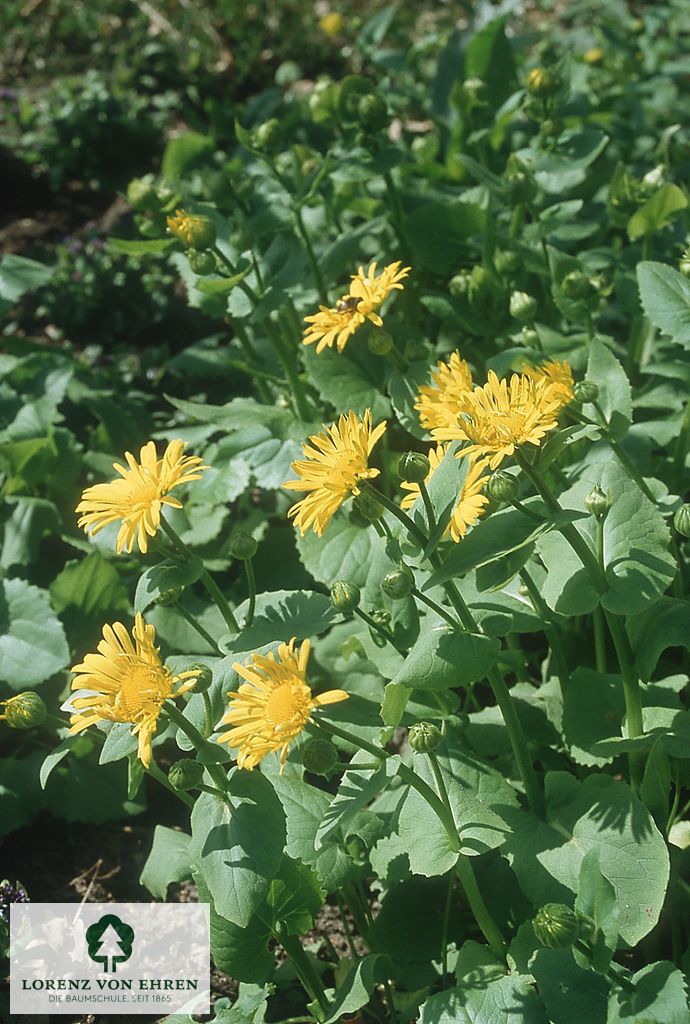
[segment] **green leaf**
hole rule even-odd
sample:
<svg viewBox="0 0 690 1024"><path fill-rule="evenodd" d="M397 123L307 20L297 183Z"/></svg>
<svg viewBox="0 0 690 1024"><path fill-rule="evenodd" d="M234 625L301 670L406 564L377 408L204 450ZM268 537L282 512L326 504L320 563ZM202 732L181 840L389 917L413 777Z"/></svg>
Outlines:
<svg viewBox="0 0 690 1024"><path fill-rule="evenodd" d="M465 78L481 78L488 86L488 100L491 108L495 110L505 101L512 91L516 76L516 72L512 46L506 35L505 28L505 18L496 18L474 33L465 50Z"/></svg>
<svg viewBox="0 0 690 1024"><path fill-rule="evenodd" d="M67 666L69 657L69 650L62 625L50 606L46 592L20 579L4 579L0 596L0 677L14 690L19 691L39 684Z"/></svg>
<svg viewBox="0 0 690 1024"><path fill-rule="evenodd" d="M132 727L130 723L117 722L109 723L105 722L102 727L107 730L107 735L99 756L99 764L106 764L126 758L137 751L138 745L137 737L132 732Z"/></svg>
<svg viewBox="0 0 690 1024"><path fill-rule="evenodd" d="M199 280L196 284L197 290L204 294L213 295L229 293L239 284L244 280L251 268L247 267L246 269L228 278L204 278Z"/></svg>
<svg viewBox="0 0 690 1024"><path fill-rule="evenodd" d="M191 816L192 840L191 850L195 867L209 889L218 913L240 927L248 925L254 912L264 901L272 879L276 876L285 843L285 817L279 800L269 782L259 773L233 769L228 778L228 804L211 794L202 793L197 800Z"/></svg>
<svg viewBox="0 0 690 1024"><path fill-rule="evenodd" d="M25 293L41 287L49 282L53 276L54 268L25 257L14 254L5 254L0 261L0 299L13 303L19 300Z"/></svg>
<svg viewBox="0 0 690 1024"><path fill-rule="evenodd" d="M385 547L385 541L377 535L373 527L364 528L351 522L341 512L333 518L320 539L311 529L297 539L297 546L301 561L314 579L329 586L334 580L341 579L360 587L365 586L369 566L377 549Z"/></svg>
<svg viewBox="0 0 690 1024"><path fill-rule="evenodd" d="M370 355L362 345L357 348L356 355L351 358L347 351L340 353L327 349L318 354L313 346L302 353L309 378L323 399L333 405L338 412L343 409L352 410L360 416L369 408L375 424L391 414L390 401L381 393L383 386L383 372L386 365L383 359ZM365 335L367 328L363 328L361 333Z"/></svg>
<svg viewBox="0 0 690 1024"><path fill-rule="evenodd" d="M466 984L440 992L426 1000L421 1008L419 1024L548 1024L547 1015L528 976L509 975L480 983L471 980Z"/></svg>
<svg viewBox="0 0 690 1024"><path fill-rule="evenodd" d="M303 640L325 632L340 616L325 595L311 591L270 591L257 595L255 616L251 626L243 628L240 633L230 639L224 646L229 651L241 651L252 650L277 641L288 642L293 637ZM236 609L237 619L241 622L249 607L245 602Z"/></svg>
<svg viewBox="0 0 690 1024"><path fill-rule="evenodd" d="M572 902L571 894L578 891L580 866L589 849L598 849L601 872L614 887L619 910L619 934L632 947L656 925L663 904L669 875L669 862L666 844L645 807L626 784L594 773L583 784L564 772L550 772L545 779L547 814L543 822L521 811L517 816L509 808L502 808L502 814L515 831L508 839L503 849L527 897L538 907L547 902Z"/></svg>
<svg viewBox="0 0 690 1024"><path fill-rule="evenodd" d="M200 164L213 148L213 140L209 137L196 132L187 132L173 138L167 143L162 162L162 173L165 178L172 181L182 178L187 171Z"/></svg>
<svg viewBox="0 0 690 1024"><path fill-rule="evenodd" d="M317 874L311 867L287 856L283 856L278 876L271 882L266 901L271 913L272 928L274 931L278 922L285 926L289 935L305 934L313 926L314 920L324 901L324 896Z"/></svg>
<svg viewBox="0 0 690 1024"><path fill-rule="evenodd" d="M60 528L60 517L57 507L53 502L42 498L19 495L11 495L6 498L7 504L12 507L12 511L4 525L4 533L0 563L5 569L15 565L28 565L36 561L41 541L46 534L58 533Z"/></svg>
<svg viewBox="0 0 690 1024"><path fill-rule="evenodd" d="M598 336L591 341L587 372L587 378L597 383L599 389L598 404L603 412L612 437L618 440L625 435L632 421L632 400L630 383L621 363Z"/></svg>
<svg viewBox="0 0 690 1024"><path fill-rule="evenodd" d="M440 959L444 938L449 942L459 939L462 933L457 914L451 917L451 934L444 934L444 911L448 885L446 880L413 877L387 889L372 930L372 939L377 949L383 949L397 962L405 964L429 962Z"/></svg>
<svg viewBox="0 0 690 1024"><path fill-rule="evenodd" d="M661 331L686 348L690 348L690 282L675 269L664 264L652 261L643 261L637 265L637 276L641 303L647 317Z"/></svg>
<svg viewBox="0 0 690 1024"><path fill-rule="evenodd" d="M136 612L144 612L166 591L178 589L182 590L196 582L201 577L204 567L203 561L197 556L192 556L185 563L162 562L147 568L139 579L134 597L134 608Z"/></svg>
<svg viewBox="0 0 690 1024"><path fill-rule="evenodd" d="M618 935L619 913L614 887L601 872L599 849L593 848L586 853L580 869L579 889L575 905L576 912L587 916L593 921L595 930L594 935L588 942L590 954L587 958L577 950L575 954L576 960L581 960L581 966L591 966L602 975L607 971L618 944Z"/></svg>
<svg viewBox="0 0 690 1024"><path fill-rule="evenodd" d="M175 245L175 239L140 239L134 240L109 237L107 240L107 248L114 253L137 257L147 255L165 253Z"/></svg>
<svg viewBox="0 0 690 1024"><path fill-rule="evenodd" d="M519 150L516 155L530 167L538 184L547 192L553 194L564 194L584 182L587 175L587 168L594 162L607 146L609 139L605 133L594 127L587 127L582 130L569 130L561 133L554 149L536 151L530 148Z"/></svg>
<svg viewBox="0 0 690 1024"><path fill-rule="evenodd" d="M192 876L191 837L185 833L158 824L154 830L152 846L140 877L139 881L151 894L154 898L165 901L169 883L189 880Z"/></svg>
<svg viewBox="0 0 690 1024"><path fill-rule="evenodd" d="M268 979L274 966L274 953L266 948L271 935L266 923L254 915L246 927L241 927L220 916L210 903L210 936L212 957L217 968L239 982L260 984ZM244 1024L246 1019L243 1015L235 1024Z"/></svg>
<svg viewBox="0 0 690 1024"><path fill-rule="evenodd" d="M353 1014L367 1003L372 993L384 958L379 954L369 954L354 963L344 980L337 988L334 1001L329 1008L329 1013L323 1024L335 1024L344 1016Z"/></svg>
<svg viewBox="0 0 690 1024"><path fill-rule="evenodd" d="M27 757L21 758L7 756L0 758L0 836L5 835L27 824L43 808L44 798L38 783L39 769L43 755L41 751L36 750Z"/></svg>
<svg viewBox="0 0 690 1024"><path fill-rule="evenodd" d="M670 182L665 184L652 196L633 214L628 223L627 228L628 235L631 240L650 235L666 226L676 214L687 207L687 199L683 191L676 185Z"/></svg>
<svg viewBox="0 0 690 1024"><path fill-rule="evenodd" d="M665 829L669 815L669 803L671 788L671 766L663 737L658 737L653 744L647 757L640 794L642 799L652 814L659 828Z"/></svg>
<svg viewBox="0 0 690 1024"><path fill-rule="evenodd" d="M628 978L634 991L618 987L614 990L609 1000L607 1024L632 1024L633 1021L669 1024L688 1024L690 1017L685 979L682 972L671 963L663 960L646 966Z"/></svg>
<svg viewBox="0 0 690 1024"><path fill-rule="evenodd" d="M72 735L68 735L62 739L58 746L45 757L40 769L39 781L42 789L45 789L48 780L52 772L57 765L69 755L72 749L83 737Z"/></svg>
<svg viewBox="0 0 690 1024"><path fill-rule="evenodd" d="M681 647L690 648L690 604L685 600L664 596L647 610L630 618L627 623L627 628L635 656L636 663L641 679L645 682L650 680L662 652L671 647Z"/></svg>
<svg viewBox="0 0 690 1024"><path fill-rule="evenodd" d="M462 262L467 253L470 239L483 232L486 219L486 212L477 205L455 200L446 202L437 199L421 203L405 220L405 233L415 254L415 260L431 271L443 275L452 273Z"/></svg>
<svg viewBox="0 0 690 1024"><path fill-rule="evenodd" d="M496 638L452 629L444 625L424 629L392 682L414 689L443 690L473 683L483 679L496 662L500 649L500 643Z"/></svg>
<svg viewBox="0 0 690 1024"><path fill-rule="evenodd" d="M335 841L337 835L346 836L346 828L359 812L371 802L375 796L387 787L391 778L397 774L400 759L396 756L386 758L377 770L348 771L343 774L338 789L322 819L315 838L316 849L321 849L329 842ZM350 763L355 764L359 761L371 761L371 755L359 751Z"/></svg>
<svg viewBox="0 0 690 1024"><path fill-rule="evenodd" d="M645 496L618 462L603 461L586 467L575 485L560 495L560 503L567 509L582 510L586 496L596 484L612 497L613 503L604 523L604 553L608 588L601 596L601 603L607 610L620 615L638 614L657 601L673 580L678 567L668 549L670 538L669 530L658 507ZM600 599L581 562L561 535L553 532L540 537L537 549L547 570L547 576L541 592L548 606L563 614L578 615L593 611ZM591 516L575 522L575 526L595 551L595 524Z"/></svg>
<svg viewBox="0 0 690 1024"><path fill-rule="evenodd" d="M625 707L621 680L619 675L608 675L584 668L577 668L571 675L565 694L563 714L563 733L572 758L578 763L588 766L602 766L613 759L613 755L603 755L592 750L599 741L621 733Z"/></svg>
<svg viewBox="0 0 690 1024"><path fill-rule="evenodd" d="M572 951L539 949L530 965L530 970L536 980L540 996L552 1024L607 1024L607 997L610 985L606 979L593 971L581 969L575 962Z"/></svg>
<svg viewBox="0 0 690 1024"><path fill-rule="evenodd" d="M83 626L84 619L101 623L109 614L126 610L130 607L127 592L115 567L96 551L85 558L68 562L51 584L50 593L53 606L58 613L62 613L69 609L81 620Z"/></svg>

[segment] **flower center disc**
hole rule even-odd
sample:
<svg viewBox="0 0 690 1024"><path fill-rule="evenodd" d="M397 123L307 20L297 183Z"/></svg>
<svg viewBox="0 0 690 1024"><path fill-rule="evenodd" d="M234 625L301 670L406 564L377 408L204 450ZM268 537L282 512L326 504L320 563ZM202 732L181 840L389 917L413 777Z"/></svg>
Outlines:
<svg viewBox="0 0 690 1024"><path fill-rule="evenodd" d="M297 687L290 683L285 683L274 690L267 699L265 710L266 719L279 730L293 724L301 726L309 719L309 709L307 703Z"/></svg>
<svg viewBox="0 0 690 1024"><path fill-rule="evenodd" d="M149 666L129 664L122 674L118 701L123 714L127 716L124 720L134 721L137 715L146 710L154 703L160 706L169 692L167 677L163 674L154 672Z"/></svg>

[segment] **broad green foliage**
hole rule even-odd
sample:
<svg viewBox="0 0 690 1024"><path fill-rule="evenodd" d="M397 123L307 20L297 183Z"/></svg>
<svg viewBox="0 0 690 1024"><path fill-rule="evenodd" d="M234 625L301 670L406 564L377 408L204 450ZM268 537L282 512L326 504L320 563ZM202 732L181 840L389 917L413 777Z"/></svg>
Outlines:
<svg viewBox="0 0 690 1024"><path fill-rule="evenodd" d="M65 101L50 138L44 113L18 107L14 132L59 182L80 162L92 182L126 195L130 210L105 242L94 233L59 245L53 263L12 254L0 260L0 310L7 324L0 359L0 832L23 828L39 812L94 824L138 814L149 835L140 884L155 900L176 899L176 884L209 905L213 963L240 985L236 1000L214 1003L216 1024L298 1021L338 1024L687 1024L690 736L688 689L690 542L690 223L686 4L544 4L524 15L513 5L464 4L462 13L403 4L301 13L297 45L291 0L277 5L293 47L264 88L241 101L207 69L192 67L165 95L109 105L114 140L139 139L146 160L139 178L110 185L133 152L109 163L98 114L109 102L98 75L56 91ZM236 73L248 87L249 54L271 64L253 29L237 36ZM86 661L81 700L72 705L70 668ZM205 35L222 38L222 21L249 16L218 10ZM275 14L260 3L252 16L273 37ZM186 27L198 26L191 9L177 14Z"/></svg>

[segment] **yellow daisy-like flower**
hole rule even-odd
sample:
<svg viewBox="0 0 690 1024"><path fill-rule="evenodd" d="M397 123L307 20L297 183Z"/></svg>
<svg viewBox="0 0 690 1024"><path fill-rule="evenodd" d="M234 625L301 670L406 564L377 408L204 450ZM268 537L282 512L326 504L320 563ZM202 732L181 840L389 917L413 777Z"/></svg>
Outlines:
<svg viewBox="0 0 690 1024"><path fill-rule="evenodd" d="M140 449L139 464L130 452L125 453L128 469L115 462L112 467L121 475L110 482L97 484L85 489L75 511L81 514L77 524L93 536L110 523L123 521L116 539L116 549L118 554L125 550L130 553L136 540L141 553L147 553L148 538L154 536L160 526L162 507L166 505L180 509L183 505L169 493L178 486L200 478L202 470L207 469L200 457L184 455L185 443L179 439L169 442L163 457L158 459L154 442L150 441Z"/></svg>
<svg viewBox="0 0 690 1024"><path fill-rule="evenodd" d="M155 642L155 627L144 623L142 615L137 613L131 639L124 625L118 622L103 627L103 638L97 646L98 653L88 653L83 661L71 669L77 674L71 689L91 691L84 695L72 698L71 733L78 733L101 721L132 723L132 733L138 737L138 757L146 768L150 767L152 756L152 740L157 728L158 718L165 701L181 696L195 685L199 670L190 670L175 675L162 664Z"/></svg>
<svg viewBox="0 0 690 1024"><path fill-rule="evenodd" d="M544 379L553 386L553 393L559 397L561 408L572 402L574 395L574 381L569 363L552 360L535 367L527 366L523 367L523 373L536 381Z"/></svg>
<svg viewBox="0 0 690 1024"><path fill-rule="evenodd" d="M288 516L293 518L302 535L311 527L317 535L321 536L334 514L348 497L360 493L359 481L377 478L379 469L369 468L368 460L373 448L387 428L385 421L372 429L371 410L366 410L361 420L351 411L346 415L341 415L337 423L310 437L309 442L301 446L306 459L293 462L291 467L301 479L288 481L282 485L287 489L308 493L288 510Z"/></svg>
<svg viewBox="0 0 690 1024"><path fill-rule="evenodd" d="M302 732L317 707L337 703L349 698L347 692L335 689L313 697L306 679L306 671L311 645L306 639L295 652L295 637L287 644L279 644L277 659L272 652L265 656L255 652L246 666L233 662L233 668L246 682L241 684L238 691L229 693L230 706L222 721L230 729L218 736L218 741L238 749L237 761L238 767L252 770L268 753L280 751L281 772L285 763L290 743Z"/></svg>
<svg viewBox="0 0 690 1024"><path fill-rule="evenodd" d="M499 380L494 371L489 371L487 384L475 387L467 396L467 407L455 426L436 433L449 440L458 439L471 442L457 453L458 457L468 456L473 460L486 459L492 471L497 469L505 457L513 455L516 448L528 443L538 447L544 435L558 426L556 417L561 407L561 401L552 384L544 378L536 381L525 375L513 374L509 383L506 379Z"/></svg>
<svg viewBox="0 0 690 1024"><path fill-rule="evenodd" d="M303 342L306 346L317 342L317 353L323 352L323 348L336 346L338 352L342 352L351 336L367 321L378 327L383 326L383 319L375 312L393 290L403 290L401 282L409 273L410 267L402 268L399 260L383 268L378 278L376 274L377 262L371 263L367 271L360 267L357 274L352 277L348 293L336 302L335 307L319 306L319 313L303 318L309 326L305 328Z"/></svg>
<svg viewBox="0 0 690 1024"><path fill-rule="evenodd" d="M475 525L484 513L485 508L489 501L488 497L483 493L487 478L484 472L486 465L485 461L477 461L470 465L459 495L458 502L453 511L444 536L449 534L454 542L458 543L466 534L469 527ZM440 444L428 451L430 470L425 481L427 486L450 446ZM413 506L420 494L419 484L403 481L401 487L410 493L406 494L401 503L402 509L408 509Z"/></svg>
<svg viewBox="0 0 690 1024"><path fill-rule="evenodd" d="M319 25L323 32L329 36L335 36L341 31L343 20L342 16L339 12L331 11L320 18Z"/></svg>
<svg viewBox="0 0 690 1024"><path fill-rule="evenodd" d="M204 216L190 214L179 208L173 216L167 216L167 229L188 247L194 250L202 250L212 247L216 240L216 230L213 221Z"/></svg>
<svg viewBox="0 0 690 1024"><path fill-rule="evenodd" d="M454 351L447 362L439 361L436 368L431 371L432 384L420 387L415 407L419 412L420 425L436 438L435 429L456 426L459 414L465 409L467 391L472 389L472 376L469 364Z"/></svg>

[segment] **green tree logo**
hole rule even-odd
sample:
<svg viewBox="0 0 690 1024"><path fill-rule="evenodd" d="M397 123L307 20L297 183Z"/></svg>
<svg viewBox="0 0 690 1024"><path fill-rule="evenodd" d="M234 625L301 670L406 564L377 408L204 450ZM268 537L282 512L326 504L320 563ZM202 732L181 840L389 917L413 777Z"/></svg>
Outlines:
<svg viewBox="0 0 690 1024"><path fill-rule="evenodd" d="M88 955L92 961L103 964L103 971L115 973L118 964L126 961L131 957L135 931L115 915L106 914L86 930L86 938L88 946Z"/></svg>

